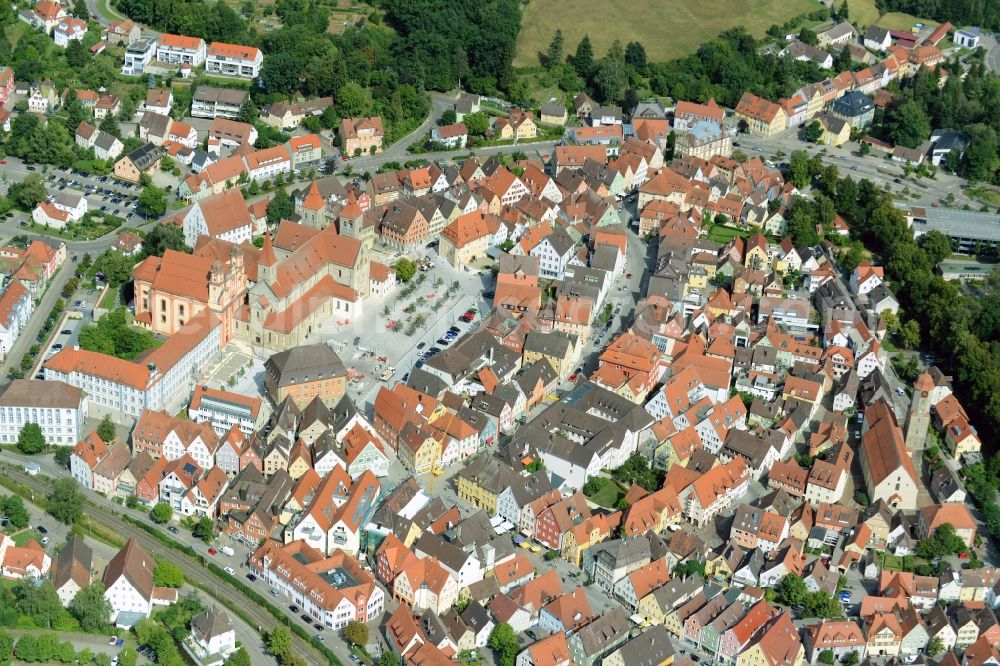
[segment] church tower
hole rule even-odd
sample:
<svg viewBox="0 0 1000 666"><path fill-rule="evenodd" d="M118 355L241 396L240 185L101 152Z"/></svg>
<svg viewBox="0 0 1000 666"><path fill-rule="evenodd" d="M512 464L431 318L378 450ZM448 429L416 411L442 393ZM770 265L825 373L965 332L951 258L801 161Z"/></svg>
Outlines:
<svg viewBox="0 0 1000 666"><path fill-rule="evenodd" d="M905 439L905 445L907 449L912 450L922 448L925 442L927 430L930 424L930 411L932 404L932 393L935 387L934 381L928 371L923 371L914 383L913 394L906 424Z"/></svg>

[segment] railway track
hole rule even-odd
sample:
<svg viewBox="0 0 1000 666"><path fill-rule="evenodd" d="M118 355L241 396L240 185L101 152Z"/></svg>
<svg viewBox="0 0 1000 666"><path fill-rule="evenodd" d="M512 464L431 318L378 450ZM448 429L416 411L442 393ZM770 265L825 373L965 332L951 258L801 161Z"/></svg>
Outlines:
<svg viewBox="0 0 1000 666"><path fill-rule="evenodd" d="M231 581L210 571L199 562L188 555L165 545L152 535L124 520L118 512L86 499L85 503L87 516L127 538L136 538L137 542L152 555L172 562L182 569L187 581L200 588L211 591L213 596L234 610L238 610L249 617L263 631L271 631L282 622L258 605ZM315 666L329 666L329 662L308 642L293 632L292 636L293 652L308 664ZM42 496L50 495L52 488L48 481L31 476L16 467L8 465L5 474L17 482L23 484Z"/></svg>

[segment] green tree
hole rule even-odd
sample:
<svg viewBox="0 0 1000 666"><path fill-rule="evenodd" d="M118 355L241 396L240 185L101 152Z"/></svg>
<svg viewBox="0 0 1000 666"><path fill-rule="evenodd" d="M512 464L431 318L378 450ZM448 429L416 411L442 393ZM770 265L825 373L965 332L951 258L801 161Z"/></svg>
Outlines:
<svg viewBox="0 0 1000 666"><path fill-rule="evenodd" d="M183 571L175 563L165 560L156 563L154 570L154 584L161 587L175 588L179 588L183 586L185 582L185 577Z"/></svg>
<svg viewBox="0 0 1000 666"><path fill-rule="evenodd" d="M83 43L78 40L71 40L67 46L65 53L67 62L72 68L82 69L87 65L90 59L90 55Z"/></svg>
<svg viewBox="0 0 1000 666"><path fill-rule="evenodd" d="M571 63L579 76L587 81L595 68L595 61L593 47L588 35L586 33L578 44L575 52L571 59Z"/></svg>
<svg viewBox="0 0 1000 666"><path fill-rule="evenodd" d="M799 31L798 39L802 42L811 46L817 46L818 42L818 38L815 32L804 27Z"/></svg>
<svg viewBox="0 0 1000 666"><path fill-rule="evenodd" d="M641 75L646 74L647 64L647 56L646 51L643 45L636 41L631 41L626 46L624 52L624 61L632 70Z"/></svg>
<svg viewBox="0 0 1000 666"><path fill-rule="evenodd" d="M267 220L270 225L276 225L282 220L291 218L295 212L294 203L289 195L283 188L279 188L274 195L267 207Z"/></svg>
<svg viewBox="0 0 1000 666"><path fill-rule="evenodd" d="M113 607L105 596L105 589L102 580L94 580L77 592L72 601L70 607L71 612L85 631L94 632L104 629L108 625Z"/></svg>
<svg viewBox="0 0 1000 666"><path fill-rule="evenodd" d="M78 485L76 480L72 478L62 478L53 482L53 490L46 503L47 512L64 524L74 524L82 517L85 498Z"/></svg>
<svg viewBox="0 0 1000 666"><path fill-rule="evenodd" d="M508 623L504 622L496 625L491 632L488 640L488 644L496 653L499 666L514 666L517 653L521 650L516 634L511 626Z"/></svg>
<svg viewBox="0 0 1000 666"><path fill-rule="evenodd" d="M789 179L796 188L803 189L811 183L813 175L810 164L809 156L807 152L802 150L792 151L789 161Z"/></svg>
<svg viewBox="0 0 1000 666"><path fill-rule="evenodd" d="M377 663L377 666L400 666L400 658L392 652L384 649Z"/></svg>
<svg viewBox="0 0 1000 666"><path fill-rule="evenodd" d="M844 666L854 666L859 663L860 659L859 655L857 651L851 651L843 656L841 661Z"/></svg>
<svg viewBox="0 0 1000 666"><path fill-rule="evenodd" d="M13 494L6 497L2 503L3 511L6 516L11 526L17 529L23 529L29 524L30 516L21 496Z"/></svg>
<svg viewBox="0 0 1000 666"><path fill-rule="evenodd" d="M344 637L351 645L362 647L366 645L369 637L369 633L367 625L357 621L351 621L344 627Z"/></svg>
<svg viewBox="0 0 1000 666"><path fill-rule="evenodd" d="M594 92L599 100L606 103L618 103L622 98L625 86L628 82L628 74L623 60L616 58L606 58L601 61L593 75L592 81Z"/></svg>
<svg viewBox="0 0 1000 666"><path fill-rule="evenodd" d="M211 519L203 516L203 517L199 519L192 530L192 535L207 543L211 541L214 537L214 525Z"/></svg>
<svg viewBox="0 0 1000 666"><path fill-rule="evenodd" d="M813 143L818 143L822 137L823 133L823 128L818 120L814 120L803 129L803 140Z"/></svg>
<svg viewBox="0 0 1000 666"><path fill-rule="evenodd" d="M268 652L282 661L292 654L292 636L291 631L288 626L283 625L279 625L267 635L267 646Z"/></svg>
<svg viewBox="0 0 1000 666"><path fill-rule="evenodd" d="M169 522L172 518L172 508L170 504L164 502L160 502L155 505L151 511L150 516L153 521L159 524L163 524Z"/></svg>
<svg viewBox="0 0 1000 666"><path fill-rule="evenodd" d="M179 225L158 223L146 233L142 243L142 251L145 256L162 256L167 249L183 252L190 252L185 242L183 230Z"/></svg>
<svg viewBox="0 0 1000 666"><path fill-rule="evenodd" d="M551 40L545 53L540 55L540 61L543 67L547 69L552 69L561 63L563 59L564 39L561 30L557 28Z"/></svg>
<svg viewBox="0 0 1000 666"><path fill-rule="evenodd" d="M37 173L28 174L20 183L11 183L8 189L8 198L21 210L26 211L30 211L40 202L45 200L47 196L47 189L45 181L41 175Z"/></svg>
<svg viewBox="0 0 1000 666"><path fill-rule="evenodd" d="M128 281L131 277L131 272L134 265L134 260L117 250L112 249L108 249L97 258L93 265L93 273L103 273L106 279L111 286L116 287Z"/></svg>
<svg viewBox="0 0 1000 666"><path fill-rule="evenodd" d="M833 61L832 68L835 71L848 71L852 68L853 62L850 50L848 45L844 45L836 54Z"/></svg>
<svg viewBox="0 0 1000 666"><path fill-rule="evenodd" d="M410 281L416 273L417 267L415 262L405 257L403 257L397 261L394 267L396 272L397 279L405 284Z"/></svg>
<svg viewBox="0 0 1000 666"><path fill-rule="evenodd" d="M952 251L951 242L949 238L938 230L931 230L921 235L917 240L918 246L924 250L931 265L935 266L951 255Z"/></svg>
<svg viewBox="0 0 1000 666"><path fill-rule="evenodd" d="M778 588L778 597L784 603L791 606L796 605L804 605L807 597L808 593L804 580L799 576L792 574L787 574L781 578Z"/></svg>
<svg viewBox="0 0 1000 666"><path fill-rule="evenodd" d="M62 112L66 115L66 123L67 127L74 128L74 131L86 117L86 112L81 101L79 99L75 90L70 89L63 104ZM69 58L69 51L67 48L67 58ZM79 45L79 40L72 40L78 43Z"/></svg>
<svg viewBox="0 0 1000 666"><path fill-rule="evenodd" d="M241 646L229 659L227 662L227 666L252 666L252 661L245 647Z"/></svg>
<svg viewBox="0 0 1000 666"><path fill-rule="evenodd" d="M470 135L475 136L484 136L489 128L489 118L484 112L476 112L464 116L463 121Z"/></svg>
<svg viewBox="0 0 1000 666"><path fill-rule="evenodd" d="M147 185L142 190L138 199L138 209L145 217L150 218L160 217L166 212L168 205L167 194L164 189L151 185Z"/></svg>
<svg viewBox="0 0 1000 666"><path fill-rule="evenodd" d="M0 630L0 662L5 664L10 662L13 656L14 646L14 642L11 636L5 631Z"/></svg>
<svg viewBox="0 0 1000 666"><path fill-rule="evenodd" d="M896 144L911 148L916 148L928 138L931 132L931 122L922 106L917 102L912 100L899 105L889 116L889 134L892 141Z"/></svg>
<svg viewBox="0 0 1000 666"><path fill-rule="evenodd" d="M457 123L457 115L454 109L450 108L444 111L441 116L440 123L442 125L449 125Z"/></svg>
<svg viewBox="0 0 1000 666"><path fill-rule="evenodd" d="M354 81L347 81L340 89L336 97L338 108L343 116L359 116L364 113L366 105L366 90L361 85Z"/></svg>
<svg viewBox="0 0 1000 666"><path fill-rule="evenodd" d="M929 642L926 649L928 655L934 658L943 653L945 649L942 641L939 636L934 636Z"/></svg>
<svg viewBox="0 0 1000 666"><path fill-rule="evenodd" d="M30 422L24 425L19 434L17 442L17 447L20 452L28 455L32 455L40 453L46 448L46 442L40 426L36 423Z"/></svg>
<svg viewBox="0 0 1000 666"><path fill-rule="evenodd" d="M115 423L108 414L105 414L98 426L96 433L101 440L107 443L113 442L117 437Z"/></svg>
<svg viewBox="0 0 1000 666"><path fill-rule="evenodd" d="M51 580L46 580L39 585L36 581L28 577L17 582L14 587L14 605L17 610L31 618L38 628L49 629L53 627L63 612L63 608L53 584Z"/></svg>
<svg viewBox="0 0 1000 666"><path fill-rule="evenodd" d="M122 139L120 126L116 118L110 114L106 114L100 122L99 129L120 139Z"/></svg>
<svg viewBox="0 0 1000 666"><path fill-rule="evenodd" d="M819 653L818 658L818 663L833 665L835 660L835 656L832 650L824 650Z"/></svg>
<svg viewBox="0 0 1000 666"><path fill-rule="evenodd" d="M260 111L253 101L251 96L248 95L239 109L238 121L248 124L253 125L260 119Z"/></svg>

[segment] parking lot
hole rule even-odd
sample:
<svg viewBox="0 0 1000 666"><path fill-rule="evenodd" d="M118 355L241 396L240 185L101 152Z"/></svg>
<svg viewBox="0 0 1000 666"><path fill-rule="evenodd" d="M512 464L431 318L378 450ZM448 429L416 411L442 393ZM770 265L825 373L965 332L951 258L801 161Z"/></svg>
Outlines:
<svg viewBox="0 0 1000 666"><path fill-rule="evenodd" d="M87 176L75 170L50 182L52 186L50 193L55 194L62 191L86 196L89 210L98 210L128 220L137 219L145 221L137 211L137 198L140 190L139 186L121 182L109 176Z"/></svg>
<svg viewBox="0 0 1000 666"><path fill-rule="evenodd" d="M309 342L327 342L336 350L354 378L349 384L348 392L360 408L371 407L378 387L403 381L420 357L436 346L439 350L475 328L489 305L482 293L491 285L492 277L488 270L482 273L455 269L441 260L432 248L410 254L410 258L430 257L434 266L418 272L412 280L419 282L408 296L403 296L404 285L397 286L389 294L367 298L362 313L347 323L332 319L310 337ZM403 255L383 248L373 253L373 260L393 265ZM460 322L458 318L471 308L478 310L472 322ZM448 341L444 337L453 326L459 329ZM436 344L439 339L446 344Z"/></svg>

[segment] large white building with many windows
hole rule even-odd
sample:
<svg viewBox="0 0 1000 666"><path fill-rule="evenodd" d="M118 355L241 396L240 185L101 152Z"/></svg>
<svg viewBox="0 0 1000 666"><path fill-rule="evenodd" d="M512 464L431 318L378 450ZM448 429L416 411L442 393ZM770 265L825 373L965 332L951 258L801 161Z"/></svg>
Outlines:
<svg viewBox="0 0 1000 666"><path fill-rule="evenodd" d="M78 388L63 382L44 382L40 380L13 380L0 395L0 443L7 444L16 442L23 427L28 423L38 423L47 444L73 446L81 439L85 420L88 412L88 400L86 394Z"/></svg>
<svg viewBox="0 0 1000 666"><path fill-rule="evenodd" d="M141 361L128 361L101 353L82 350L77 347L63 349L44 364L45 381L62 381L86 392L91 402L91 408L107 412L117 412L137 418L146 408L176 412L187 398L200 371L221 350L221 326L218 317L204 313L192 319L173 334L163 345L144 356Z"/></svg>
<svg viewBox="0 0 1000 666"><path fill-rule="evenodd" d="M263 62L263 56L261 51L254 47L217 42L213 42L208 46L205 67L206 73L242 78L253 79L257 77Z"/></svg>
<svg viewBox="0 0 1000 666"><path fill-rule="evenodd" d="M253 434L263 423L262 400L229 391L210 388L204 385L197 385L194 390L188 410L188 415L191 420L200 423L209 422L217 434L224 435L234 426L247 435Z"/></svg>
<svg viewBox="0 0 1000 666"><path fill-rule="evenodd" d="M329 628L340 629L352 621L366 623L381 618L384 608L384 593L376 583L371 573L365 569L357 559L337 549L329 557L300 540L284 544L270 540L252 553L248 561L248 568L268 585L301 606L303 612L307 613Z"/></svg>

